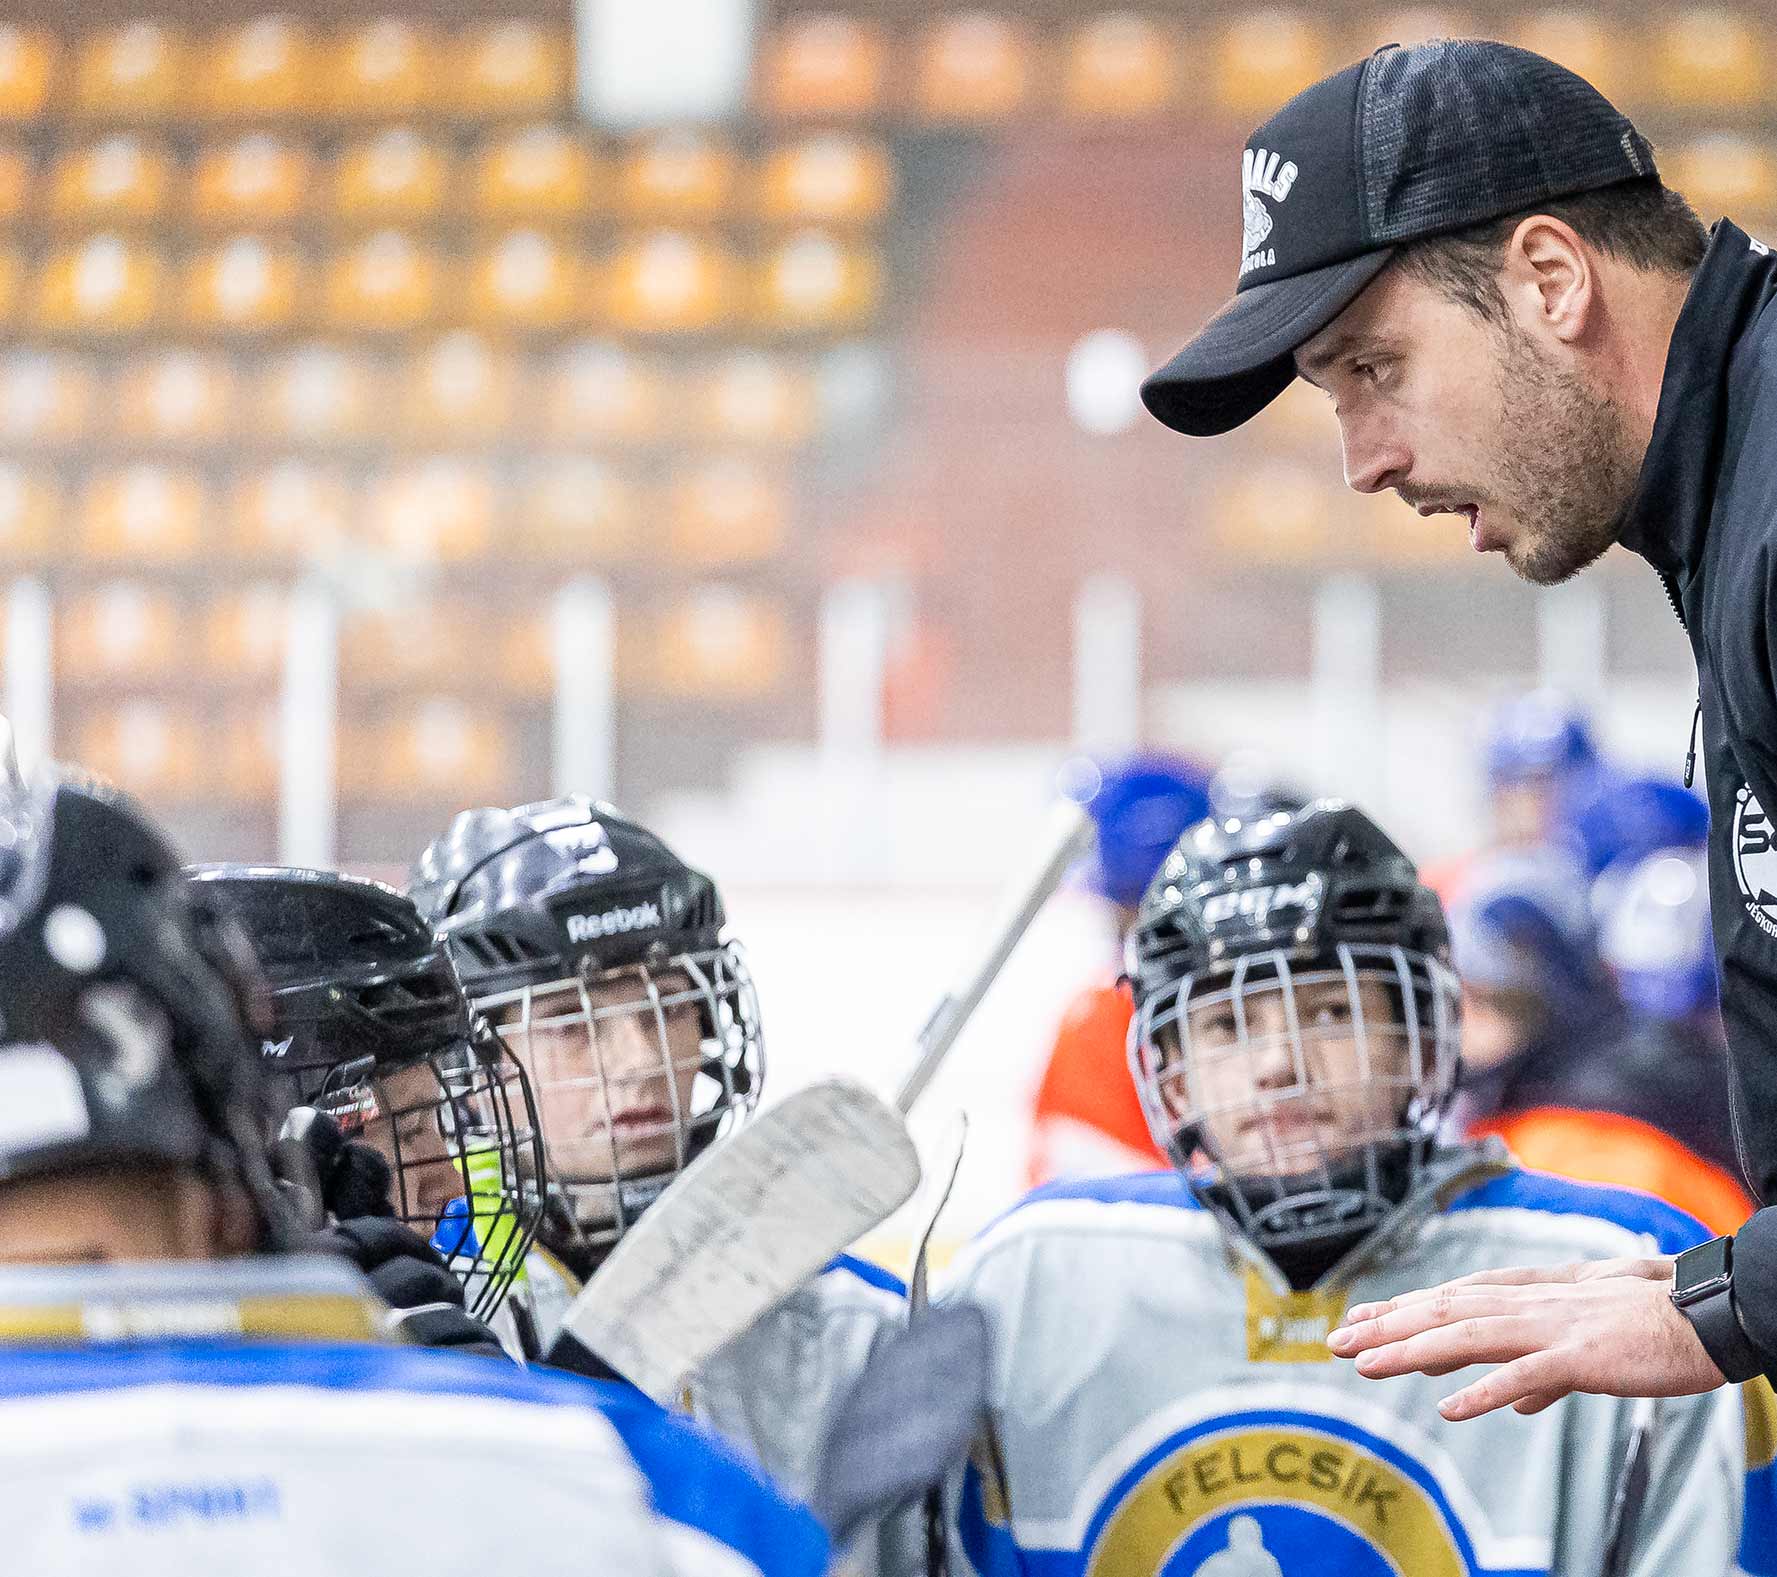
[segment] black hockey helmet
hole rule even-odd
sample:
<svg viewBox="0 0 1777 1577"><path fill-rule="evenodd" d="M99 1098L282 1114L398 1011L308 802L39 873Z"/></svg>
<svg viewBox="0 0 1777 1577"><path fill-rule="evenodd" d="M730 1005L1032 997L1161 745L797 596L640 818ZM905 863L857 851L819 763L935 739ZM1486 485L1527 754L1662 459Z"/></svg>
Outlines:
<svg viewBox="0 0 1777 1577"><path fill-rule="evenodd" d="M1376 1220L1426 1157L1456 1074L1458 995L1442 908L1407 856L1360 809L1323 799L1248 820L1206 820L1184 834L1147 891L1125 949L1137 1009L1130 1040L1131 1068L1156 1140L1194 1180L1211 1175L1244 1229L1262 1242L1299 1241Z"/></svg>
<svg viewBox="0 0 1777 1577"><path fill-rule="evenodd" d="M473 1310L484 1317L495 1308L519 1269L542 1210L544 1169L537 1113L525 1073L473 1010L444 948L408 898L381 883L327 871L245 865L204 865L187 871L194 891L239 924L256 953L270 990L272 1024L261 1048L287 1109L313 1109L381 1154L390 1169L381 1177L367 1174L356 1151L322 1177L328 1208L339 1217L392 1210L450 1259Z"/></svg>
<svg viewBox="0 0 1777 1577"><path fill-rule="evenodd" d="M232 922L192 898L172 847L141 810L121 794L88 781L46 773L35 786L0 785L0 1107L0 1177L16 1178L129 1160L192 1168L243 1192L257 1213L265 1247L282 1246L295 1227L269 1166L273 1113L257 1055L267 1002L243 938Z"/></svg>

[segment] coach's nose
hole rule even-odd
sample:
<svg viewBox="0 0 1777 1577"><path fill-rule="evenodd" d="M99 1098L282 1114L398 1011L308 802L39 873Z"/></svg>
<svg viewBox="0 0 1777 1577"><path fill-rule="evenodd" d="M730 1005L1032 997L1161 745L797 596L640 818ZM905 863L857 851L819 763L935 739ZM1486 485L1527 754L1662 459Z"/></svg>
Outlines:
<svg viewBox="0 0 1777 1577"><path fill-rule="evenodd" d="M1342 418L1340 423L1345 481L1348 486L1359 493L1374 494L1398 486L1410 474L1412 457L1405 445L1382 425L1372 420Z"/></svg>

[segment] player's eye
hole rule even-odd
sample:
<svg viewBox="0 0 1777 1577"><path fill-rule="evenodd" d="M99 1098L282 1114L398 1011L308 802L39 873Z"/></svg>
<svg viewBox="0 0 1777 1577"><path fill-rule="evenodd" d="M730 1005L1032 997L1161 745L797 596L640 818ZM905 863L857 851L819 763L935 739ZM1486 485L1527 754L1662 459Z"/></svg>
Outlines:
<svg viewBox="0 0 1777 1577"><path fill-rule="evenodd" d="M1309 1021L1316 1028L1348 1024L1352 1018L1349 1003L1343 1000L1331 1000L1314 1007Z"/></svg>

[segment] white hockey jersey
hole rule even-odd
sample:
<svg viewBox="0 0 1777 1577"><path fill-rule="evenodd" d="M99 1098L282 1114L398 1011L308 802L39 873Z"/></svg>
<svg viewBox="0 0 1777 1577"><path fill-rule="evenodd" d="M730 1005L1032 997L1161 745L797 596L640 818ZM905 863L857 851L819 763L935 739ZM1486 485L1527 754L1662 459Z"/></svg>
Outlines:
<svg viewBox="0 0 1777 1577"><path fill-rule="evenodd" d="M492 1359L388 1344L376 1338L385 1313L355 1270L340 1260L294 1258L199 1264L9 1271L0 1276L0 1514L6 1518L4 1570L39 1577L193 1577L193 1573L252 1572L257 1577L481 1576L510 1570L534 1577L584 1577L588 1563L620 1577L822 1577L828 1553L820 1527L690 1428L576 1377L528 1372Z"/></svg>
<svg viewBox="0 0 1777 1577"><path fill-rule="evenodd" d="M1631 1497L1632 1532L1621 1572L1636 1577L1708 1577L1734 1569L1740 1534L1748 1481L1745 1416L1738 1391L1653 1403L1575 1395L1530 1418L1511 1411L1450 1425L1435 1406L1460 1381L1413 1376L1375 1382L1329 1354L1324 1338L1349 1307L1486 1267L1674 1251L1703 1236L1690 1219L1644 1195L1579 1185L1516 1169L1492 1146L1443 1156L1421 1189L1311 1290L1295 1294L1267 1258L1220 1224L1172 1171L1042 1189L984 1232L953 1264L944 1296L973 1299L987 1311L996 1337L991 1430L948 1497L959 1561L984 1577L1465 1577L1600 1577L1632 1441L1646 1424L1647 1494Z"/></svg>

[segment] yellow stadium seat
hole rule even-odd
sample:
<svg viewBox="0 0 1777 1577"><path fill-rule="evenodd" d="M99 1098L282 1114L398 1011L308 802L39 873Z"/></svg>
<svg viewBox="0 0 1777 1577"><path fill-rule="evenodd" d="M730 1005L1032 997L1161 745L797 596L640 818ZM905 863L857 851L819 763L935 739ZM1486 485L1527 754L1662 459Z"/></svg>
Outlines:
<svg viewBox="0 0 1777 1577"><path fill-rule="evenodd" d="M1632 44L1619 24L1598 10L1559 7L1532 12L1514 29L1503 35L1507 40L1553 60L1586 79L1604 95L1620 105L1637 92L1639 75L1635 62L1636 44Z"/></svg>
<svg viewBox="0 0 1777 1577"><path fill-rule="evenodd" d="M31 312L38 327L51 332L111 333L132 331L147 323L158 306L165 269L157 252L109 233L50 254L37 280Z"/></svg>
<svg viewBox="0 0 1777 1577"><path fill-rule="evenodd" d="M472 204L476 216L485 222L572 222L582 219L599 205L602 181L598 161L579 138L560 126L545 123L504 134L485 145L475 159L472 178Z"/></svg>
<svg viewBox="0 0 1777 1577"><path fill-rule="evenodd" d="M1215 50L1214 71L1217 96L1225 109L1256 118L1269 114L1280 104L1327 73L1332 64L1325 30L1299 11L1263 10L1244 14L1226 26Z"/></svg>
<svg viewBox="0 0 1777 1577"><path fill-rule="evenodd" d="M399 558L421 563L470 561L485 553L492 540L496 515L496 487L485 466L451 460L433 460L402 467L377 479L369 489L364 516L365 537L370 544Z"/></svg>
<svg viewBox="0 0 1777 1577"><path fill-rule="evenodd" d="M150 801L184 801L207 783L208 767L203 733L192 710L173 704L139 698L83 713L73 729L71 760L125 791Z"/></svg>
<svg viewBox="0 0 1777 1577"><path fill-rule="evenodd" d="M182 608L167 591L137 582L120 580L101 583L76 593L64 606L56 625L56 663L58 672L72 682L85 683L134 679L155 680L176 673L191 657L190 644L184 639Z"/></svg>
<svg viewBox="0 0 1777 1577"><path fill-rule="evenodd" d="M193 103L191 44L185 34L156 21L140 20L86 36L75 63L72 103L77 113L94 118L130 122L159 118L188 110Z"/></svg>
<svg viewBox="0 0 1777 1577"><path fill-rule="evenodd" d="M789 493L781 477L739 458L727 457L700 464L679 476L668 490L668 545L673 558L683 564L708 569L754 562L768 558L782 547L788 531Z"/></svg>
<svg viewBox="0 0 1777 1577"><path fill-rule="evenodd" d="M760 103L770 113L783 116L824 118L867 115L880 108L887 71L887 43L880 26L837 14L815 13L785 18L766 40L760 68Z"/></svg>
<svg viewBox="0 0 1777 1577"><path fill-rule="evenodd" d="M0 355L0 446L52 446L65 444L86 436L95 405L94 375L84 359L52 351L15 350Z"/></svg>
<svg viewBox="0 0 1777 1577"><path fill-rule="evenodd" d="M452 698L403 699L391 720L354 732L353 748L340 750L341 788L347 798L407 802L444 799L452 803L502 803L512 783L514 748L509 725L501 715Z"/></svg>
<svg viewBox="0 0 1777 1577"><path fill-rule="evenodd" d="M885 146L878 140L833 134L809 137L776 149L765 159L759 173L757 206L761 217L772 223L821 224L877 224L885 215L894 188L893 168Z"/></svg>
<svg viewBox="0 0 1777 1577"><path fill-rule="evenodd" d="M224 709L209 739L214 752L214 775L209 786L213 792L219 788L223 798L237 802L264 805L272 803L279 791L279 767L281 752L281 717L274 704Z"/></svg>
<svg viewBox="0 0 1777 1577"><path fill-rule="evenodd" d="M310 112L320 107L323 91L317 41L309 29L289 15L265 15L214 37L205 53L202 83L202 108L213 116L237 118L282 117Z"/></svg>
<svg viewBox="0 0 1777 1577"><path fill-rule="evenodd" d="M63 504L60 487L50 475L10 462L0 462L0 561L13 565L42 562L62 546L59 528Z"/></svg>
<svg viewBox="0 0 1777 1577"><path fill-rule="evenodd" d="M636 487L612 466L586 456L575 456L546 463L523 485L518 510L519 538L530 556L565 565L602 565L624 557L636 544L642 513Z"/></svg>
<svg viewBox="0 0 1777 1577"><path fill-rule="evenodd" d="M882 284L880 263L875 252L846 244L821 231L803 231L772 248L759 266L758 309L762 325L783 333L828 333L849 330L871 319L879 306Z"/></svg>
<svg viewBox="0 0 1777 1577"><path fill-rule="evenodd" d="M449 334L421 350L404 369L397 382L400 393L399 425L402 432L422 442L478 441L502 435L512 419L518 384L513 355L469 331Z"/></svg>
<svg viewBox="0 0 1777 1577"><path fill-rule="evenodd" d="M614 343L588 340L562 349L548 378L543 419L547 436L563 443L642 443L654 438L664 429L666 407L662 379L650 364Z"/></svg>
<svg viewBox="0 0 1777 1577"><path fill-rule="evenodd" d="M1735 11L1701 8L1668 13L1654 40L1654 82L1662 97L1680 107L1692 107L1716 114L1725 109L1751 106L1765 90L1769 75L1765 63L1771 40L1750 16Z"/></svg>
<svg viewBox="0 0 1777 1577"><path fill-rule="evenodd" d="M1132 12L1110 12L1079 25L1067 41L1062 67L1062 103L1071 114L1097 119L1148 115L1167 109L1175 102L1180 86L1178 42L1169 31L1151 18Z"/></svg>
<svg viewBox="0 0 1777 1577"><path fill-rule="evenodd" d="M558 329L586 315L591 302L589 288L590 262L555 238L533 229L505 234L477 253L470 263L467 292L470 321L491 329L528 330Z"/></svg>
<svg viewBox="0 0 1777 1577"><path fill-rule="evenodd" d="M1275 462L1244 470L1237 479L1223 486L1211 499L1212 528L1218 543L1231 555L1270 562L1309 562L1342 545L1338 528L1346 511L1342 488L1321 473L1293 463Z"/></svg>
<svg viewBox="0 0 1777 1577"><path fill-rule="evenodd" d="M980 11L967 11L937 18L924 29L915 54L913 96L916 110L927 119L950 122L994 120L1016 113L1025 105L1033 80L1032 47L1023 26L1013 19Z"/></svg>
<svg viewBox="0 0 1777 1577"><path fill-rule="evenodd" d="M328 322L339 328L363 332L399 333L424 326L432 319L442 287L442 264L437 254L398 231L380 231L332 260L324 287Z"/></svg>
<svg viewBox="0 0 1777 1577"><path fill-rule="evenodd" d="M181 307L185 323L199 329L248 333L283 328L293 323L303 296L303 264L294 247L257 236L238 236L194 255L182 280Z"/></svg>
<svg viewBox="0 0 1777 1577"><path fill-rule="evenodd" d="M26 272L24 262L15 248L0 248L0 325L9 325L22 318L26 289Z"/></svg>
<svg viewBox="0 0 1777 1577"><path fill-rule="evenodd" d="M404 601L391 606L354 609L342 620L340 631L340 667L352 691L365 694L443 684L457 690L485 659L487 613L478 609L472 614L448 602L419 603Z"/></svg>
<svg viewBox="0 0 1777 1577"><path fill-rule="evenodd" d="M1777 162L1770 144L1723 132L1689 141L1661 159L1664 182L1685 195L1708 221L1726 215L1741 221L1747 214L1770 215L1777 209Z"/></svg>
<svg viewBox="0 0 1777 1577"><path fill-rule="evenodd" d="M200 152L192 177L189 207L190 218L207 227L251 227L290 223L303 213L313 175L311 159L304 150L284 140L266 134L252 134Z"/></svg>
<svg viewBox="0 0 1777 1577"><path fill-rule="evenodd" d="M660 694L690 702L754 699L777 688L787 668L789 633L783 611L762 599L727 586L714 585L697 588L659 620L650 643L652 660L642 678L644 685Z"/></svg>
<svg viewBox="0 0 1777 1577"><path fill-rule="evenodd" d="M149 444L213 441L227 432L237 413L238 397L232 366L218 356L183 350L169 350L126 364L119 381L115 403L117 432L127 440Z"/></svg>
<svg viewBox="0 0 1777 1577"><path fill-rule="evenodd" d="M732 145L703 133L680 129L659 133L639 139L620 163L617 178L618 205L625 217L651 223L691 223L720 219L733 208L741 161Z"/></svg>
<svg viewBox="0 0 1777 1577"><path fill-rule="evenodd" d="M453 45L452 69L447 73L451 106L460 113L479 118L544 114L565 108L570 82L570 53L566 33L529 20L505 19L467 29Z"/></svg>
<svg viewBox="0 0 1777 1577"><path fill-rule="evenodd" d="M19 147L0 147L0 226L11 227L25 215L34 197L34 173L30 156Z"/></svg>
<svg viewBox="0 0 1777 1577"><path fill-rule="evenodd" d="M1435 39L1492 36L1490 30L1481 26L1468 14L1431 5L1384 10L1364 18L1353 31L1345 35L1347 52L1355 56L1393 42L1408 47Z"/></svg>
<svg viewBox="0 0 1777 1577"><path fill-rule="evenodd" d="M657 231L633 238L619 249L610 266L607 283L611 321L624 330L645 334L706 332L727 323L733 315L738 282L737 264L724 248L682 231Z"/></svg>
<svg viewBox="0 0 1777 1577"><path fill-rule="evenodd" d="M267 363L264 384L254 408L273 438L299 444L359 441L377 436L385 429L386 407L380 366L363 356L329 345L306 345L281 355Z"/></svg>
<svg viewBox="0 0 1777 1577"><path fill-rule="evenodd" d="M816 398L813 378L802 368L759 352L743 351L732 354L707 370L698 371L687 382L693 430L716 441L789 447L805 442L815 428Z"/></svg>
<svg viewBox="0 0 1777 1577"><path fill-rule="evenodd" d="M345 222L382 228L395 224L435 219L440 214L450 183L451 163L441 143L405 127L391 127L348 146L340 156L334 175L331 206L336 217Z"/></svg>
<svg viewBox="0 0 1777 1577"><path fill-rule="evenodd" d="M553 696L556 686L554 628L547 609L524 610L501 622L493 632L494 645L493 660L484 674L489 687L504 697L541 699Z"/></svg>
<svg viewBox="0 0 1777 1577"><path fill-rule="evenodd" d="M41 31L0 24L0 121L17 122L35 120L46 108L58 61L58 45L51 35Z"/></svg>
<svg viewBox="0 0 1777 1577"><path fill-rule="evenodd" d="M234 489L229 516L232 550L242 558L273 564L293 565L307 561L340 560L349 550L352 501L349 486L339 471L288 459L243 476Z"/></svg>
<svg viewBox="0 0 1777 1577"><path fill-rule="evenodd" d="M347 30L337 41L323 67L330 86L331 107L339 114L388 120L434 107L439 97L437 43L428 29L415 22L385 17Z"/></svg>
<svg viewBox="0 0 1777 1577"><path fill-rule="evenodd" d="M153 464L135 464L94 475L82 492L77 527L81 550L89 559L109 561L168 562L195 559L202 547L206 503L203 485L193 473Z"/></svg>
<svg viewBox="0 0 1777 1577"><path fill-rule="evenodd" d="M217 594L201 612L201 654L204 665L215 678L238 685L262 684L276 679L282 670L285 651L289 596L285 587L277 582L259 582Z"/></svg>
<svg viewBox="0 0 1777 1577"><path fill-rule="evenodd" d="M93 228L145 222L157 218L165 204L172 176L172 161L155 141L130 132L120 132L74 149L59 159L48 173L48 209L58 223Z"/></svg>

